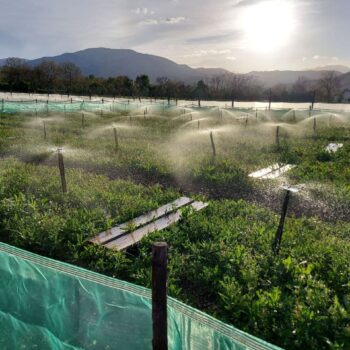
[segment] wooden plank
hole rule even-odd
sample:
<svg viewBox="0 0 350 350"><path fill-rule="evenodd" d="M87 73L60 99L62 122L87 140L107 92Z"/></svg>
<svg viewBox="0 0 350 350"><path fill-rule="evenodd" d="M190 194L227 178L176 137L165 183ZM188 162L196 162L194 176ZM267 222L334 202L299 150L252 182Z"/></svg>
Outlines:
<svg viewBox="0 0 350 350"><path fill-rule="evenodd" d="M284 165L280 165L277 163L266 168L259 170L248 175L250 177L264 179L274 179L296 166L294 165L289 165L291 164Z"/></svg>
<svg viewBox="0 0 350 350"><path fill-rule="evenodd" d="M180 198L159 208L120 225L112 228L99 234L91 239L90 242L97 244L105 244L128 232L131 227L137 228L163 216L170 212L172 212L179 208L184 206L194 201L187 197L180 197Z"/></svg>
<svg viewBox="0 0 350 350"><path fill-rule="evenodd" d="M273 179L277 178L288 171L294 167L296 166L294 165L287 164L287 165L280 167L280 168L273 171L272 172L265 175L260 178L262 179Z"/></svg>
<svg viewBox="0 0 350 350"><path fill-rule="evenodd" d="M162 230L174 223L178 221L181 217L182 212L180 208L179 210L170 213L162 217L155 221L153 221L144 226L141 227L130 233L125 234L112 241L110 241L103 245L110 249L114 249L121 250L125 249L141 240L144 236L150 233ZM209 204L199 201L195 201L189 205L196 211L198 211L206 207Z"/></svg>

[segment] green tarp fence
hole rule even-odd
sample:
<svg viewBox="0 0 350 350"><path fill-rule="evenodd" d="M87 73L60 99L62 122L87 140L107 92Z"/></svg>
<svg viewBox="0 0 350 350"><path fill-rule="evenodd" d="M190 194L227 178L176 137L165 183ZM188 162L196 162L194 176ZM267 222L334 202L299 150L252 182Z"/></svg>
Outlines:
<svg viewBox="0 0 350 350"><path fill-rule="evenodd" d="M143 350L152 348L151 298L150 290L74 266L37 255L0 242L0 349L5 350L27 349L68 350L86 349L111 350L116 349ZM172 298L168 298L168 333L170 350L202 350L211 349L215 350L274 349L278 348L221 322Z"/></svg>
<svg viewBox="0 0 350 350"><path fill-rule="evenodd" d="M83 111L92 112L107 111L105 112L128 111L136 111L145 108L145 104L132 101L73 101L68 100L66 101L49 101L38 100L18 101L0 100L0 114L29 113L33 114L38 113L61 112L67 112L67 113ZM149 103L147 106L152 112L161 111L166 108L175 107L174 103L169 105L163 102L164 103Z"/></svg>

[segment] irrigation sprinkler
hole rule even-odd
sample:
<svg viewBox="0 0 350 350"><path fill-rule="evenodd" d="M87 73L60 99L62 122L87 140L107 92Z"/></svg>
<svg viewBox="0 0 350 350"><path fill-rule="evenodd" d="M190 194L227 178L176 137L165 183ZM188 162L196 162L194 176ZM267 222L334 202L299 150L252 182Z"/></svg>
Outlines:
<svg viewBox="0 0 350 350"><path fill-rule="evenodd" d="M115 147L115 151L116 153L119 149L118 135L117 130L116 128L113 128L114 134Z"/></svg>
<svg viewBox="0 0 350 350"><path fill-rule="evenodd" d="M296 193L300 190L296 188L285 186L281 187L285 190L286 190L286 194L284 199L282 208L281 215L277 231L275 237L273 245L273 252L274 252L276 256L279 252L281 244L284 226L286 214L287 212L291 192Z"/></svg>
<svg viewBox="0 0 350 350"><path fill-rule="evenodd" d="M43 127L44 137L45 141L47 137L46 127L46 124L44 120L43 122Z"/></svg>
<svg viewBox="0 0 350 350"><path fill-rule="evenodd" d="M248 117L246 117L245 122L245 129L247 127L248 123Z"/></svg>
<svg viewBox="0 0 350 350"><path fill-rule="evenodd" d="M272 95L272 92L270 88L269 93L269 102L268 109L271 110Z"/></svg>
<svg viewBox="0 0 350 350"><path fill-rule="evenodd" d="M210 134L211 146L212 146L213 158L217 157L216 156L216 149L213 137L213 134L211 130Z"/></svg>
<svg viewBox="0 0 350 350"><path fill-rule="evenodd" d="M152 321L153 337L152 342L153 350L168 350L167 318L167 255L168 247L165 242L157 242L152 245Z"/></svg>
<svg viewBox="0 0 350 350"><path fill-rule="evenodd" d="M63 159L62 148L58 148L57 150L58 154L58 165L60 173L61 180L62 190L63 193L67 193L67 186L65 174L64 160Z"/></svg>
<svg viewBox="0 0 350 350"><path fill-rule="evenodd" d="M83 129L85 125L85 117L83 112L82 114L81 123Z"/></svg>
<svg viewBox="0 0 350 350"><path fill-rule="evenodd" d="M276 129L276 145L279 150L280 147L280 141L279 136L280 126L277 126Z"/></svg>
<svg viewBox="0 0 350 350"><path fill-rule="evenodd" d="M231 104L231 108L234 109L234 105L235 101L236 100L232 99Z"/></svg>
<svg viewBox="0 0 350 350"><path fill-rule="evenodd" d="M256 112L255 115L257 121L258 119L258 110L256 108Z"/></svg>

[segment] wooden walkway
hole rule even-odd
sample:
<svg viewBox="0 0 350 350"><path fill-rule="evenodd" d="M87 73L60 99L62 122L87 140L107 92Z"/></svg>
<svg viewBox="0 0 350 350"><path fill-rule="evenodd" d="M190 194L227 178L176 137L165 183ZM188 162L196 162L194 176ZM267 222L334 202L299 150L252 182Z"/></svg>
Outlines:
<svg viewBox="0 0 350 350"><path fill-rule="evenodd" d="M198 211L206 207L209 204L202 202L193 200L187 197L182 197L161 207L118 226L112 228L99 234L89 241L93 243L103 245L107 248L121 250L125 249L141 240L146 235L153 232L161 230L178 221L181 217L182 209L191 207L193 210Z"/></svg>

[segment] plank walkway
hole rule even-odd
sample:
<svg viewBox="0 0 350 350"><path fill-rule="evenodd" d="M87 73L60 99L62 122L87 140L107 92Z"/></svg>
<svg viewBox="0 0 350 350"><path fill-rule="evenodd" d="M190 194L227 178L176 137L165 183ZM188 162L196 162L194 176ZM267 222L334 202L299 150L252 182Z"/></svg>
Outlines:
<svg viewBox="0 0 350 350"><path fill-rule="evenodd" d="M178 221L181 217L182 209L186 207L191 207L193 210L198 211L206 207L209 204L202 202L193 200L187 197L182 197L178 199L146 214L140 216L134 219L103 232L102 232L90 240L90 242L103 245L107 248L121 250L125 249L141 240L146 235L153 232L161 230Z"/></svg>

